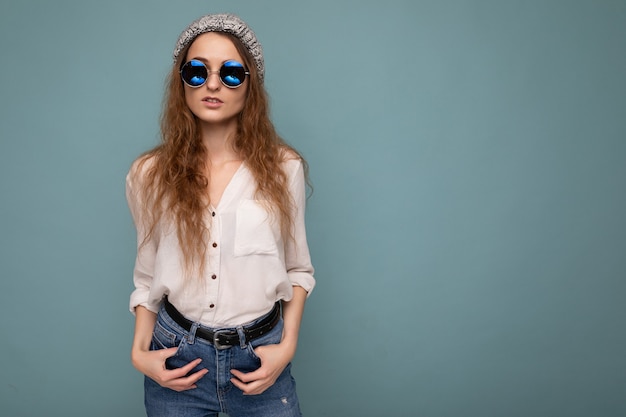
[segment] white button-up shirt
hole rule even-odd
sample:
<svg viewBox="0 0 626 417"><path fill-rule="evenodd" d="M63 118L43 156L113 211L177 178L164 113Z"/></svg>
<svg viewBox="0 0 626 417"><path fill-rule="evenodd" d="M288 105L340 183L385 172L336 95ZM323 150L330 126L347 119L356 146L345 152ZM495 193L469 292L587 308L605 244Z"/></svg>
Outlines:
<svg viewBox="0 0 626 417"><path fill-rule="evenodd" d="M184 278L182 256L175 228L161 223L150 240L138 250L133 276L135 288L130 297L131 313L139 304L156 313L163 297L167 295L170 302L187 318L215 328L236 326L253 320L270 311L277 300L289 301L293 295L293 286L300 286L310 293L315 285L305 229L305 207L306 193L302 161L292 159L286 161L283 166L287 175L289 190L295 202L293 238L282 239L279 222L270 216L260 201L255 200L256 180L243 162L225 189L218 206L207 212L206 221L209 226L210 238L203 276ZM142 242L146 233L142 222L138 190L141 173L132 167L126 179L127 200L136 226L138 243ZM149 164L149 160L144 166L144 171Z"/></svg>

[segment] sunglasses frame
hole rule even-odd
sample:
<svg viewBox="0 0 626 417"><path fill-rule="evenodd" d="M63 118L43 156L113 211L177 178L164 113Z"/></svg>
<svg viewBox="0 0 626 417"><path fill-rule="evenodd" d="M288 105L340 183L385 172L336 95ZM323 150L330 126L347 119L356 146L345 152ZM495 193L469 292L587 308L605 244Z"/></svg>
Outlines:
<svg viewBox="0 0 626 417"><path fill-rule="evenodd" d="M211 74L217 73L221 83L226 87L232 89L239 88L245 81L246 77L249 77L250 72L246 70L243 64L236 60L227 60L220 66L219 70L214 71L210 71L205 63L197 59L191 59L182 65L179 71L180 76L185 85L189 86L191 88L197 88L201 87L207 83ZM183 71L186 66L192 62L197 63L204 67L207 73L207 75L204 82L198 85L194 85L190 84L184 79L183 75ZM230 85L225 82L221 75L221 71L230 63L234 63L239 64L244 71L244 77L241 83L237 85Z"/></svg>

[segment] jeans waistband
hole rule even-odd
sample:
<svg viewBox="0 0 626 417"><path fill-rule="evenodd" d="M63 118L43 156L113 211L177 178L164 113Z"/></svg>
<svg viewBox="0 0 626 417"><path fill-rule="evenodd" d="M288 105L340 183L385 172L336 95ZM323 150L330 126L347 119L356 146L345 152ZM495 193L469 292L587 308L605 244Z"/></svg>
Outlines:
<svg viewBox="0 0 626 417"><path fill-rule="evenodd" d="M203 339L213 344L216 349L221 350L242 344L237 330L219 330L213 331L200 327L196 329L195 336ZM273 329L279 321L280 317L280 304L278 301L266 316L256 323L242 328L245 337L244 344L245 344L267 333ZM187 331L191 330L193 322L185 317L170 303L166 297L163 302L165 310L170 317L180 326Z"/></svg>

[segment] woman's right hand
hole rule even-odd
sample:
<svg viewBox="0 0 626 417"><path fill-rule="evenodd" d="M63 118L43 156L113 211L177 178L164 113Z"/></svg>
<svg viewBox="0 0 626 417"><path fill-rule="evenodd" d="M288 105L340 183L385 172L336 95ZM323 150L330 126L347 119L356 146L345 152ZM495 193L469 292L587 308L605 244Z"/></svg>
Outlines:
<svg viewBox="0 0 626 417"><path fill-rule="evenodd" d="M201 359L199 358L182 367L174 369L167 369L165 363L168 358L174 356L177 351L177 347L151 351L132 349L131 358L133 364L136 369L162 386L178 392L197 388L196 382L201 378L208 373L208 369L202 369L192 374L189 374L195 367L201 363Z"/></svg>
<svg viewBox="0 0 626 417"><path fill-rule="evenodd" d="M136 316L134 337L131 352L131 361L136 369L162 386L179 392L196 388L196 382L201 378L208 373L208 369L202 369L192 374L188 374L197 366L202 362L200 358L190 362L182 367L174 369L166 369L166 360L175 355L177 351L176 347L151 351L150 346L157 315L142 306L137 306L135 310Z"/></svg>

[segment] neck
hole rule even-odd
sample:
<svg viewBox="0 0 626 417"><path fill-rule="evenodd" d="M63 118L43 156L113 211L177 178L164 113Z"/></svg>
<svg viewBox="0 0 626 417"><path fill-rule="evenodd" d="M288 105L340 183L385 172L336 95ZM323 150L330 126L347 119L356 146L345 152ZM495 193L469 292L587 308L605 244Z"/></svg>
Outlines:
<svg viewBox="0 0 626 417"><path fill-rule="evenodd" d="M221 124L204 124L201 126L202 140L208 154L208 158L212 165L240 159L239 155L234 150L232 141L235 136L237 127L235 120L233 122Z"/></svg>

